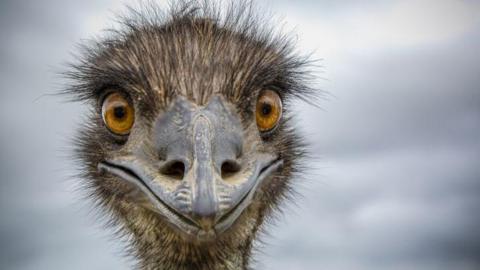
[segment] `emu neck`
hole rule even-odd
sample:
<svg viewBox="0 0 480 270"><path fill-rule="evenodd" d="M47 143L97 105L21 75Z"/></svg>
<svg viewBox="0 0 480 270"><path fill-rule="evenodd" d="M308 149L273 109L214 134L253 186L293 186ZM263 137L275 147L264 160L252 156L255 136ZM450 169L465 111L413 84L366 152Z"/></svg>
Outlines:
<svg viewBox="0 0 480 270"><path fill-rule="evenodd" d="M144 269L156 269L154 270L160 269L171 270L175 269L184 270L226 270L247 269L245 259L241 253L241 252L234 254L229 254L229 258L217 259L208 258L206 257L202 260L195 260L189 259L179 260L175 259L168 261L158 262L154 264L149 264L149 266Z"/></svg>
<svg viewBox="0 0 480 270"><path fill-rule="evenodd" d="M144 242L137 249L137 253L140 258L140 269L157 270L207 270L247 269L251 252L251 240L242 242L219 244L215 246L195 246L171 242L170 244L166 244L168 241L152 243Z"/></svg>

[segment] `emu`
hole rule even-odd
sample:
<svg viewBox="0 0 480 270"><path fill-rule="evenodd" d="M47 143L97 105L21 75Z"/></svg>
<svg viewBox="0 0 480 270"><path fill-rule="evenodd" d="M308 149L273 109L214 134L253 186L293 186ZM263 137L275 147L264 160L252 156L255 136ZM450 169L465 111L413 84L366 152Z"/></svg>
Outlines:
<svg viewBox="0 0 480 270"><path fill-rule="evenodd" d="M122 29L110 31L108 36L85 44L76 61L66 73L71 80L66 92L76 100L87 103L91 110L76 139L75 155L79 163L84 185L94 200L120 232L128 237L129 252L136 260L138 269L250 269L252 260L252 247L266 223L277 213L280 202L291 197L293 185L305 166L306 146L292 124L292 101L296 99L310 100L316 93L308 84L308 58L296 54L291 39L263 25L265 21L254 15L252 4L232 4L223 11L211 4L194 2L174 4L165 12L150 4L139 10L132 9L121 19Z"/></svg>

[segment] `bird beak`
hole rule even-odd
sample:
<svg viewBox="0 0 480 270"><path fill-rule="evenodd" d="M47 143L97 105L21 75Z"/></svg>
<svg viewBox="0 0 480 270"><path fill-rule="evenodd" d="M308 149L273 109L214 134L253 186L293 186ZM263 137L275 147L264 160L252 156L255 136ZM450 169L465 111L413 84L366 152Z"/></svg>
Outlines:
<svg viewBox="0 0 480 270"><path fill-rule="evenodd" d="M281 167L283 163L278 156L258 151L253 143L245 150L244 132L239 118L230 105L219 97L214 97L206 106L200 107L182 98L178 99L170 109L160 115L155 121L152 138L154 149L160 158L156 160L146 154L146 148L151 146L139 144L136 149L127 155L106 160L97 165L100 171L109 173L134 184L146 194L158 212L176 228L198 240L211 240L231 227L249 205L262 182Z"/></svg>

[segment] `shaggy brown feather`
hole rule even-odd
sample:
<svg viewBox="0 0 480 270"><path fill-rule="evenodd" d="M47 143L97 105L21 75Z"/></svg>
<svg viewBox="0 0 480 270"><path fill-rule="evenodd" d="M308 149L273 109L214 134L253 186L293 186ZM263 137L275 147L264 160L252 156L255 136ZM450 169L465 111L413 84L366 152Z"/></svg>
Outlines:
<svg viewBox="0 0 480 270"><path fill-rule="evenodd" d="M300 138L291 125L290 107L292 98L310 99L315 93L305 85L309 77L305 67L307 61L293 53L290 40L261 26L265 21L253 15L251 4L232 5L224 12L209 4L192 2L173 5L170 11L163 13L156 7L147 5L142 12L131 10L122 20L122 30L111 30L108 37L84 46L78 61L67 74L73 83L66 91L80 101L87 101L92 107L91 114L76 140L77 157L81 166L87 189L123 234L128 236L131 254L137 258L139 269L248 269L251 259L252 243L265 220L272 216L279 202L288 197L291 183L303 168L305 149ZM267 137L246 138L247 142L259 141L264 150L276 153L284 159L283 168L262 185L256 194L252 203L229 230L221 235L215 242L204 243L192 241L176 231L152 210L149 201L137 198L134 187L97 170L98 163L117 151L122 151L123 142L115 139L104 127L101 116L101 100L107 90L112 88L127 92L139 109L140 121L143 129L150 130L154 117L166 109L175 97L182 96L199 105L205 104L213 94L221 94L233 104L241 117L245 134L257 134L254 113L257 96L262 89L275 89L280 95L285 105L284 117L275 132Z"/></svg>

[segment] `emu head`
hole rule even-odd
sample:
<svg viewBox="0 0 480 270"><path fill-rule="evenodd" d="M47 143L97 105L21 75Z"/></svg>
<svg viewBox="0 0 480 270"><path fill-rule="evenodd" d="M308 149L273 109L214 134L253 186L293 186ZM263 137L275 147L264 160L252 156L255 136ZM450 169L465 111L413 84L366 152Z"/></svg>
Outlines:
<svg viewBox="0 0 480 270"><path fill-rule="evenodd" d="M293 174L299 170L304 152L301 141L291 125L290 108L294 97L306 98L310 91L304 84L305 74L303 70L304 60L293 54L288 39L262 29L252 17L248 6L237 6L222 19L206 8L184 7L165 15L138 13L136 19L126 19L123 30L112 32L111 36L88 47L79 62L69 74L75 81L69 92L91 105L91 113L77 139L77 151L87 184L92 194L122 228L133 234L137 247L165 247L173 243L185 254L202 244L226 253L229 249L248 248L262 222L288 193Z"/></svg>

